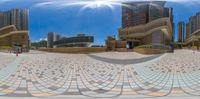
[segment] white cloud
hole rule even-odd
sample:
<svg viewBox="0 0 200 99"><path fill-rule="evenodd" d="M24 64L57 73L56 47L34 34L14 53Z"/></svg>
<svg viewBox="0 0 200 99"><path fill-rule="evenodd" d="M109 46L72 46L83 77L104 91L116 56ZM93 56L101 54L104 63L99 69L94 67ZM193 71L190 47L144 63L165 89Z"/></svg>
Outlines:
<svg viewBox="0 0 200 99"><path fill-rule="evenodd" d="M47 41L47 38L40 38L39 41L43 41L43 40Z"/></svg>
<svg viewBox="0 0 200 99"><path fill-rule="evenodd" d="M32 41L35 42L39 42L44 40L47 41L47 38L41 38L38 40Z"/></svg>
<svg viewBox="0 0 200 99"><path fill-rule="evenodd" d="M12 1L15 1L13 0L0 0L0 4Z"/></svg>

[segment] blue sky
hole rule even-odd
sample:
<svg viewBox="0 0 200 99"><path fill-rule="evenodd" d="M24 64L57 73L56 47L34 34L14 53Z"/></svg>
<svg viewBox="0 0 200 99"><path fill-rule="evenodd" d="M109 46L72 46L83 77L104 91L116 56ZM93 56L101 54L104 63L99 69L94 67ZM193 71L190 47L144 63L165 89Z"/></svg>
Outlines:
<svg viewBox="0 0 200 99"><path fill-rule="evenodd" d="M79 33L84 33L88 35L93 35L95 38L95 44L103 44L107 36L113 36L118 34L118 30L121 26L121 10L120 6L116 3L105 5L104 2L100 2L102 5L98 5L91 3L95 0L0 0L0 11L4 11L9 10L13 8L28 8L30 12L29 20L30 36L31 41L37 41L41 39L45 39L47 37L47 33L51 31L56 32L64 36L73 36ZM177 40L177 22L181 20L187 22L190 16L195 15L200 9L200 1L196 0L167 0L169 1L166 6L174 8L174 19L176 32L175 33L175 40ZM129 0L134 1L136 0Z"/></svg>

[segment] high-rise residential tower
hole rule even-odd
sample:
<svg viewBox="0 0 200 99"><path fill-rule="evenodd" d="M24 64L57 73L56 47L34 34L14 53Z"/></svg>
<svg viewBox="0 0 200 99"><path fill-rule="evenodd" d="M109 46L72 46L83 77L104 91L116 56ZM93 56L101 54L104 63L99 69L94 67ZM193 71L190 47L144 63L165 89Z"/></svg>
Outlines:
<svg viewBox="0 0 200 99"><path fill-rule="evenodd" d="M58 33L53 32L49 32L48 34L47 41L47 48L54 48L55 46L54 47L54 42L58 41L60 39L60 35L56 34Z"/></svg>
<svg viewBox="0 0 200 99"><path fill-rule="evenodd" d="M28 25L29 21L28 23L29 17L28 19L29 13L30 12L26 9L11 9L13 10L2 12L0 12L0 28L6 26L11 25L15 25L15 27L19 30L28 30Z"/></svg>
<svg viewBox="0 0 200 99"><path fill-rule="evenodd" d="M185 23L182 21L181 20L178 24L178 42L180 43L184 43L185 39L184 37L186 36L184 36L185 30Z"/></svg>
<svg viewBox="0 0 200 99"><path fill-rule="evenodd" d="M4 19L3 16L4 18L4 13L0 12L0 27L3 27L4 25Z"/></svg>
<svg viewBox="0 0 200 99"><path fill-rule="evenodd" d="M54 32L50 32L48 33L47 42L47 48L53 48L53 44L54 40L53 42L54 36Z"/></svg>
<svg viewBox="0 0 200 99"><path fill-rule="evenodd" d="M189 23L186 23L186 39L190 38L189 37Z"/></svg>
<svg viewBox="0 0 200 99"><path fill-rule="evenodd" d="M186 26L186 39L187 37L186 41L187 45L193 46L197 46L197 49L200 49L200 12L199 12L195 15L190 17L189 20L189 21Z"/></svg>

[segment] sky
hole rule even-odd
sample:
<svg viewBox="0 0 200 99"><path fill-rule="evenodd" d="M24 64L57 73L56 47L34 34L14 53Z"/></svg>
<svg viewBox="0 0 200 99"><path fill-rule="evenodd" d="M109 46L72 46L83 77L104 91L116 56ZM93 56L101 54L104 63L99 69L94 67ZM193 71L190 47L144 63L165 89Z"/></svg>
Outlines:
<svg viewBox="0 0 200 99"><path fill-rule="evenodd" d="M55 32L63 36L68 36L66 37L75 36L81 33L88 35L94 36L95 41L92 45L99 44L104 44L107 36L118 36L118 30L121 26L121 9L120 2L123 0L0 0L0 11L5 11L9 10L13 8L25 8L29 9L29 30L30 38L32 42L38 41L46 38L48 32ZM168 1L166 5L168 7L172 7L174 11L175 34L175 40L177 40L177 25L178 21L183 21L188 22L190 16L194 15L200 11L200 0L166 0ZM129 1L143 1L141 0L126 0Z"/></svg>

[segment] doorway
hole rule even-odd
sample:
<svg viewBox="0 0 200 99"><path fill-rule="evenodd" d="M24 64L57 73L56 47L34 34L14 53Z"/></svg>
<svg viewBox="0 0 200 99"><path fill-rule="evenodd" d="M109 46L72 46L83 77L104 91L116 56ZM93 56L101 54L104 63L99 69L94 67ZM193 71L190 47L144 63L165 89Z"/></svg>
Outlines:
<svg viewBox="0 0 200 99"><path fill-rule="evenodd" d="M127 44L127 48L129 49L133 49L134 47L134 42L130 41L128 41Z"/></svg>

